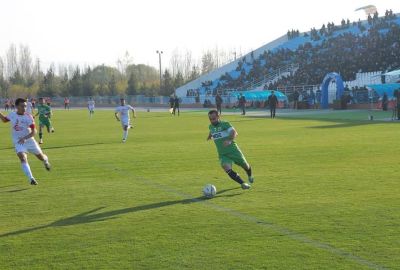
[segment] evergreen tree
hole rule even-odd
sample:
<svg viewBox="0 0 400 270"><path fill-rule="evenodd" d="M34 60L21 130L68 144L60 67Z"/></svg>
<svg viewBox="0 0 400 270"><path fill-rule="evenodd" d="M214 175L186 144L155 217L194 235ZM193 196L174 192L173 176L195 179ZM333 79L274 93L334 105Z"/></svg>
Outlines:
<svg viewBox="0 0 400 270"><path fill-rule="evenodd" d="M67 97L70 96L69 89L69 81L68 74L65 72L63 77L60 83L60 93L63 97Z"/></svg>
<svg viewBox="0 0 400 270"><path fill-rule="evenodd" d="M38 94L39 96L48 97L52 97L57 96L58 93L55 79L54 70L53 72L52 68L49 68L43 79L43 80L40 84Z"/></svg>
<svg viewBox="0 0 400 270"><path fill-rule="evenodd" d="M95 93L95 84L93 83L92 74L90 67L89 67L85 74L82 75L82 92L83 96L93 96Z"/></svg>
<svg viewBox="0 0 400 270"><path fill-rule="evenodd" d="M198 67L195 65L193 65L191 73L189 77L189 81L192 81L196 79L200 76L200 74L198 70Z"/></svg>
<svg viewBox="0 0 400 270"><path fill-rule="evenodd" d="M77 67L73 73L73 75L69 83L69 92L71 96L81 96L82 90L82 80L81 76L80 69Z"/></svg>
<svg viewBox="0 0 400 270"><path fill-rule="evenodd" d="M112 75L110 80L108 84L109 94L110 96L114 96L118 95L116 79L115 80L115 75Z"/></svg>
<svg viewBox="0 0 400 270"><path fill-rule="evenodd" d="M158 93L164 96L168 96L172 94L174 91L174 83L173 79L170 74L168 70L165 70L163 77L163 84L161 89L161 93Z"/></svg>
<svg viewBox="0 0 400 270"><path fill-rule="evenodd" d="M126 90L126 94L129 95L137 95L139 86L138 85L138 81L136 77L135 73L132 72L130 75L128 82L128 86Z"/></svg>
<svg viewBox="0 0 400 270"><path fill-rule="evenodd" d="M183 85L184 84L184 80L183 75L180 70L179 72L178 70L178 72L174 80L174 87L175 89Z"/></svg>
<svg viewBox="0 0 400 270"><path fill-rule="evenodd" d="M9 78L10 83L14 85L25 85L25 82L23 77L20 71L18 70L20 69L17 69L12 76L12 77Z"/></svg>

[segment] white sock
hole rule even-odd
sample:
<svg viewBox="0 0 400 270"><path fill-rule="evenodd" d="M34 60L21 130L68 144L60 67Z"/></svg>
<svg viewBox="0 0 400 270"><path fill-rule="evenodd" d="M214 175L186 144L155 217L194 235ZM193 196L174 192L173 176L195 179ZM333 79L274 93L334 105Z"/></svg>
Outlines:
<svg viewBox="0 0 400 270"><path fill-rule="evenodd" d="M46 165L49 161L48 158L46 155L43 155L43 161Z"/></svg>
<svg viewBox="0 0 400 270"><path fill-rule="evenodd" d="M123 140L126 140L128 136L128 130L125 131L124 129L123 135L124 133L123 138Z"/></svg>
<svg viewBox="0 0 400 270"><path fill-rule="evenodd" d="M28 178L29 182L33 177L31 170L31 169L28 163L21 163L22 169L24 173Z"/></svg>

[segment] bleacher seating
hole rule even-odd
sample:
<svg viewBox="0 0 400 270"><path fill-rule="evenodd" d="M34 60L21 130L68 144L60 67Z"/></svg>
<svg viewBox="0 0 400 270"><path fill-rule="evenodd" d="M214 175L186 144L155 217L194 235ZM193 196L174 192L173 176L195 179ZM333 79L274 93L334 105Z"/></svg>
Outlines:
<svg viewBox="0 0 400 270"><path fill-rule="evenodd" d="M400 49L400 18L389 11L380 19L377 14L366 21L361 21L352 23L344 21L338 27L331 23L318 30L314 29L306 33L300 33L296 31L285 38L281 38L274 42L273 46L269 44L249 54L235 62L228 65L232 70L228 71L225 66L225 72L206 85L196 85L191 83L189 88L185 86L176 90L179 95L214 95L218 92L223 94L230 90L275 89L282 87L300 85L316 85L321 83L324 76L329 72L339 72L342 76L349 88L362 87L369 84L377 84L382 82L381 73L400 67L399 53ZM271 78L271 74L276 74L278 67L286 66L297 64L297 68ZM261 86L253 83L265 80L269 80Z"/></svg>

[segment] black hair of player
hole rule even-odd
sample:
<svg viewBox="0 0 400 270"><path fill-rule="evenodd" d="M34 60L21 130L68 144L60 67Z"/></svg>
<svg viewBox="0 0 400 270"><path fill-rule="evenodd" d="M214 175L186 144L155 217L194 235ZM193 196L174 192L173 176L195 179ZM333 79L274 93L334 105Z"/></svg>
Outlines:
<svg viewBox="0 0 400 270"><path fill-rule="evenodd" d="M214 110L210 110L208 113L209 116L213 114L217 114L215 115L219 116L219 112L217 110L213 109Z"/></svg>
<svg viewBox="0 0 400 270"><path fill-rule="evenodd" d="M19 104L26 102L26 99L21 98L17 98L15 102L15 106L19 106Z"/></svg>

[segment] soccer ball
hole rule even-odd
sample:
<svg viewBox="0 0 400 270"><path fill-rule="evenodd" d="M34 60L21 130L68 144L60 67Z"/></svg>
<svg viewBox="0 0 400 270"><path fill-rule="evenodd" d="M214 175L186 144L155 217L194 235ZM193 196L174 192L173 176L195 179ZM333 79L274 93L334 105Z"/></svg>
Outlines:
<svg viewBox="0 0 400 270"><path fill-rule="evenodd" d="M205 197L210 198L214 197L216 195L217 191L217 190L215 186L211 184L207 184L203 189L203 193Z"/></svg>

